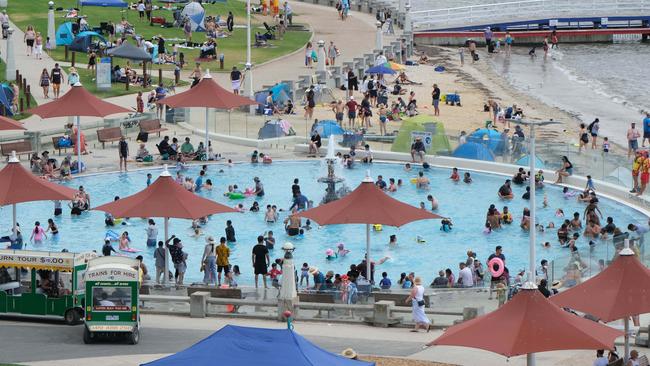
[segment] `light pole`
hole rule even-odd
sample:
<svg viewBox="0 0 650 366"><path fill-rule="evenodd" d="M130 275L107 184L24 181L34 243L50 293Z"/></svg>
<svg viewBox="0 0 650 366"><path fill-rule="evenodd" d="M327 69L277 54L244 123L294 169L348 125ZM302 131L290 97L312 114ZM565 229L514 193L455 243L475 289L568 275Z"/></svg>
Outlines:
<svg viewBox="0 0 650 366"><path fill-rule="evenodd" d="M536 219L535 215L536 207L536 198L535 194L536 188L535 175L535 164L536 160L535 151L535 127L556 124L560 122L553 121L513 120L509 122L529 126L529 153L528 157L529 161L530 179L529 177L530 196L529 203L530 207L529 232L529 281L523 285L524 287L531 290L536 288L535 266L536 258ZM527 354L527 366L535 366L535 357L533 353Z"/></svg>
<svg viewBox="0 0 650 366"><path fill-rule="evenodd" d="M382 29L382 23L379 21L377 21L376 24L377 29L376 34L376 44L375 48L378 50L382 50L383 48Z"/></svg>
<svg viewBox="0 0 650 366"><path fill-rule="evenodd" d="M405 32L411 32L412 30L412 25L410 12L411 6L410 4L406 4L405 7L406 12L405 13L405 18L403 30Z"/></svg>
<svg viewBox="0 0 650 366"><path fill-rule="evenodd" d="M246 67L246 93L250 99L254 99L253 78L252 66L251 53L251 1L247 0L247 59L245 67ZM252 115L254 112L255 106L251 105L249 111Z"/></svg>
<svg viewBox="0 0 650 366"><path fill-rule="evenodd" d="M48 20L47 37L49 37L50 41L50 47L51 49L55 49L56 45L55 24L54 7L54 2L49 0L48 5Z"/></svg>
<svg viewBox="0 0 650 366"><path fill-rule="evenodd" d="M15 53L14 46L13 33L14 31L12 27L6 30L7 34L6 55L6 67L5 80L12 81L16 80L16 76Z"/></svg>

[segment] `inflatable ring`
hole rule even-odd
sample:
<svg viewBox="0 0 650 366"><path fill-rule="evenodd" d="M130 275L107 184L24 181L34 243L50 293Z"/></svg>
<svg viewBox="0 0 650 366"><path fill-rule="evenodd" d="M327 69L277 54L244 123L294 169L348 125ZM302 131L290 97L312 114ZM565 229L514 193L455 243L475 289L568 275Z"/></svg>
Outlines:
<svg viewBox="0 0 650 366"><path fill-rule="evenodd" d="M240 193L236 193L232 192L234 193L229 193L228 196L231 199L243 199L245 198L244 194Z"/></svg>
<svg viewBox="0 0 650 366"><path fill-rule="evenodd" d="M121 218L114 218L113 220L114 224L119 225L121 222L122 224L123 219Z"/></svg>
<svg viewBox="0 0 650 366"><path fill-rule="evenodd" d="M504 261L497 257L493 257L488 263L488 268L492 276L496 278L501 276L504 273L505 269ZM495 265L497 265L499 269L495 269Z"/></svg>
<svg viewBox="0 0 650 366"><path fill-rule="evenodd" d="M410 182L414 184L417 183L417 178L412 178L411 177Z"/></svg>

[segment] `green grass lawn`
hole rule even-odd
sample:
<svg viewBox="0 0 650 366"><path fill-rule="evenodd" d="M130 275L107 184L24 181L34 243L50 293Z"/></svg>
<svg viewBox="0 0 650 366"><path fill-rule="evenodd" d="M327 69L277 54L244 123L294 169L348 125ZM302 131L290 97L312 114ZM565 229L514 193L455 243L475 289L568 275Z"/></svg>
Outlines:
<svg viewBox="0 0 650 366"><path fill-rule="evenodd" d="M124 13L128 21L135 26L136 32L148 39L156 35L168 38L185 38L181 28L163 28L157 25L151 27L148 22L139 20L138 12L133 10L127 10L123 13L121 8L83 7L79 13L88 16L88 22L91 27L98 26L100 22L111 20L117 25ZM47 4L49 0L9 0L8 12L12 21L23 30L30 24L43 34L47 34ZM260 48L253 48L252 53L253 62L258 64L278 57L296 50L304 46L311 36L310 32L302 31L286 32L284 40L275 40L271 42L274 47ZM246 55L246 29L236 27L232 35L227 38L217 39L218 48L217 53L225 53L225 71L231 69L233 65L240 66L245 63ZM214 4L204 4L207 15L221 15L224 19L230 10L234 13L236 26L244 24L246 19L245 2L234 0L227 0L226 2ZM271 17L254 16L252 20L254 28L252 34L253 38L256 29L263 30L262 22L274 23ZM179 52L184 52L186 61L192 68L195 58L199 56L199 51L179 48ZM55 6L67 9L76 5L78 0L57 0ZM152 16L161 16L172 22L173 16L171 11L159 9L153 11ZM64 47L58 47L52 53L52 57L58 60L64 60ZM64 12L55 12L57 29L64 21ZM192 40L196 42L205 40L204 33L193 33ZM209 62L202 67L217 71L219 62ZM86 54L76 55L76 61L83 63L87 62ZM171 49L171 42L166 42L166 48ZM164 4L154 1L155 6ZM294 20L299 21L299 17L294 16Z"/></svg>
<svg viewBox="0 0 650 366"><path fill-rule="evenodd" d="M0 82L5 83L6 64L0 59ZM23 113L21 114L12 116L14 119L19 120L24 119L32 115L30 114ZM34 98L30 94L30 109L38 105ZM23 98L24 102L24 109L27 109L25 94L21 89L19 97ZM30 91L31 89L32 94L36 92L40 92L41 88L37 86L30 86Z"/></svg>
<svg viewBox="0 0 650 366"><path fill-rule="evenodd" d="M149 91L155 88L158 84L158 74L156 70L153 75L147 69L147 74L151 76L153 82L152 86L145 88L138 85L130 84L129 86L129 90L126 90L126 85L123 83L117 83L113 82L111 85L111 89L107 90L98 90L96 84L95 74L93 71L78 67L77 71L80 77L80 81L85 88L93 94L99 97L106 98L136 93L136 92L141 91L145 94ZM163 84L167 86L173 83L173 80L167 78L163 78ZM181 86L188 85L190 84L186 81L181 80L178 85ZM142 75L142 70L133 65L138 72L138 75Z"/></svg>

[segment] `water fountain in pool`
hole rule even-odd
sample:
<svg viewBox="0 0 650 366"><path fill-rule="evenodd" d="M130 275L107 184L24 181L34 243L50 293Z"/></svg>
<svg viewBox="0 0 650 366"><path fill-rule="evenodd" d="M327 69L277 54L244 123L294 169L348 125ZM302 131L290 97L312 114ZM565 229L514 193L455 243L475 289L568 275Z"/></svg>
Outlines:
<svg viewBox="0 0 650 366"><path fill-rule="evenodd" d="M333 134L328 139L327 153L324 161L327 168L327 176L318 178L318 182L327 184L326 193L321 202L323 204L337 200L346 195L350 191L343 185L337 191L336 184L344 182L345 179L336 175L335 168L340 165L339 163L339 159L335 154L335 139Z"/></svg>

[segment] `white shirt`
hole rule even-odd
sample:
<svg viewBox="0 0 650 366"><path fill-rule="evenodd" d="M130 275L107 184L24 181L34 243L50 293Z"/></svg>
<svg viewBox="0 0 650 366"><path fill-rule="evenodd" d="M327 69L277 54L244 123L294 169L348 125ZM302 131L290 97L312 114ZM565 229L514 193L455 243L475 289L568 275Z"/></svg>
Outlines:
<svg viewBox="0 0 650 366"><path fill-rule="evenodd" d="M466 267L459 271L458 277L461 281L463 287L472 287L473 285L473 277L471 269L468 267Z"/></svg>
<svg viewBox="0 0 650 366"><path fill-rule="evenodd" d="M144 12L145 11L145 7L144 3L139 3L137 6L137 10L140 12Z"/></svg>
<svg viewBox="0 0 650 366"><path fill-rule="evenodd" d="M385 56L383 55L378 55L376 58L375 62L375 66L383 65L383 64L387 63L387 60Z"/></svg>
<svg viewBox="0 0 650 366"><path fill-rule="evenodd" d="M607 358L603 356L604 357L600 357L595 360L594 359L593 366L607 366L608 362L608 360Z"/></svg>

